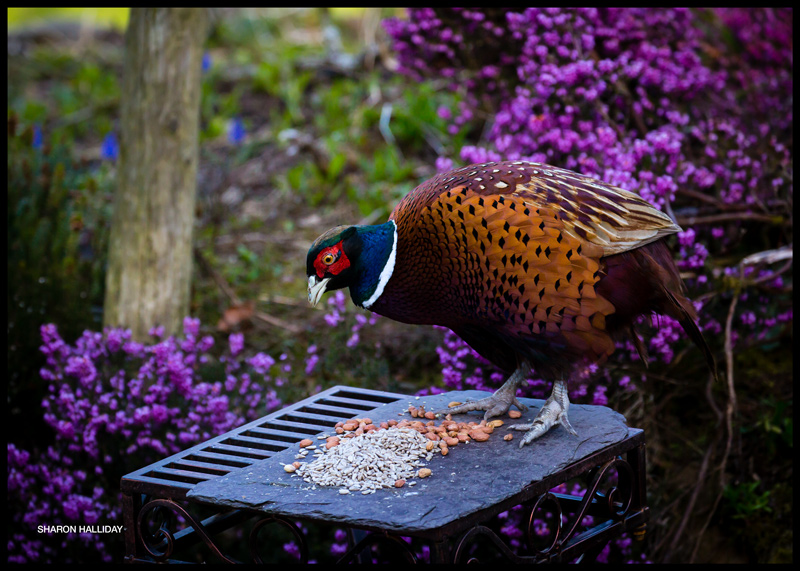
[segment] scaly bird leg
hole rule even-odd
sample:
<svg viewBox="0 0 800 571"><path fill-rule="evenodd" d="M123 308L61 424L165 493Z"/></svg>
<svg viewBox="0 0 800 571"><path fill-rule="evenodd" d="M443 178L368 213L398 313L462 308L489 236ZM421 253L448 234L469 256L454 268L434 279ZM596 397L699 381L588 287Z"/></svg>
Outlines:
<svg viewBox="0 0 800 571"><path fill-rule="evenodd" d="M564 381L556 381L551 394L532 423L528 424L517 424L509 426L513 430L528 431L521 440L520 448L546 433L553 426L560 424L574 436L578 436L568 420L567 412L570 405L567 386Z"/></svg>
<svg viewBox="0 0 800 571"><path fill-rule="evenodd" d="M516 391L519 386L524 383L530 371L529 365L520 365L517 369L496 392L490 396L476 401L472 401L444 410L436 412L439 414L460 414L477 410L482 410L486 411L484 419L502 415L506 413L512 405L516 406L519 410L524 411L527 407L520 402L516 396Z"/></svg>

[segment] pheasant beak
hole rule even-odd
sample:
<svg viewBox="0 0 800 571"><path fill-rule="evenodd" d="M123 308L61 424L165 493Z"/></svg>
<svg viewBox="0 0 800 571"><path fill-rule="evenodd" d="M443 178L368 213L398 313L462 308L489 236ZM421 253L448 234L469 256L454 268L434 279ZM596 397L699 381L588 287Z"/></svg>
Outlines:
<svg viewBox="0 0 800 571"><path fill-rule="evenodd" d="M317 304L326 290L327 285L331 278L319 279L317 276L313 275L308 277L308 300L313 307Z"/></svg>

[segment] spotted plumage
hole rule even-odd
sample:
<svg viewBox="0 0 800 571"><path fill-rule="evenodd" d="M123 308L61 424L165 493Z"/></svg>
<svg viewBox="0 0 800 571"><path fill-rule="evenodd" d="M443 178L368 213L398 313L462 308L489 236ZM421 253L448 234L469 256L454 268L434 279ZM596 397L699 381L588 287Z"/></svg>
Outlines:
<svg viewBox="0 0 800 571"><path fill-rule="evenodd" d="M541 377L555 381L567 378L579 364L604 361L614 350L614 340L624 333L630 333L644 358L644 346L633 331L633 321L640 315L656 312L675 317L705 354L713 370L713 358L694 322L696 315L691 302L683 295L683 284L661 238L681 230L671 219L635 194L576 173L542 164L517 161L472 165L435 176L412 191L396 207L385 225L333 228L315 241L308 254L309 299L316 302L324 291L349 285L354 302L400 322L448 326L483 356L502 369L520 376L530 365ZM520 381L515 378L500 408L512 406L514 389ZM561 403L566 428L567 403Z"/></svg>

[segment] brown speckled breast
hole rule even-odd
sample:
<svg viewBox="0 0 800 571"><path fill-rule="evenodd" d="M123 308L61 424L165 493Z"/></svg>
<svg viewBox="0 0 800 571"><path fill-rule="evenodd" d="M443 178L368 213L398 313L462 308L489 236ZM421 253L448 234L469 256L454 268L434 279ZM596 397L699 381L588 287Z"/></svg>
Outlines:
<svg viewBox="0 0 800 571"><path fill-rule="evenodd" d="M604 257L637 248L680 230L669 218L636 195L570 171L539 164L516 161L474 165L435 176L408 194L389 216L399 227L396 266L383 294L371 309L399 321L438 324L450 327L487 358L509 370L514 354L527 358L542 370L551 355L553 361L575 359L602 360L615 349L605 321L616 309L596 288L604 273Z"/></svg>

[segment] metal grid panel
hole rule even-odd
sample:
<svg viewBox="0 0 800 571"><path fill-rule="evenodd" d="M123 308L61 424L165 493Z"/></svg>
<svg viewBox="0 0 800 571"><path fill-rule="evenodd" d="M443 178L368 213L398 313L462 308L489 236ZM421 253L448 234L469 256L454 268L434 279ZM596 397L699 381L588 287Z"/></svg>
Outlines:
<svg viewBox="0 0 800 571"><path fill-rule="evenodd" d="M303 439L332 427L339 421L363 415L385 404L409 398L405 395L354 387L336 386L212 439L124 476L121 481L121 490L125 493L139 493L176 498L181 498L196 484L249 466L258 461L269 458Z"/></svg>

